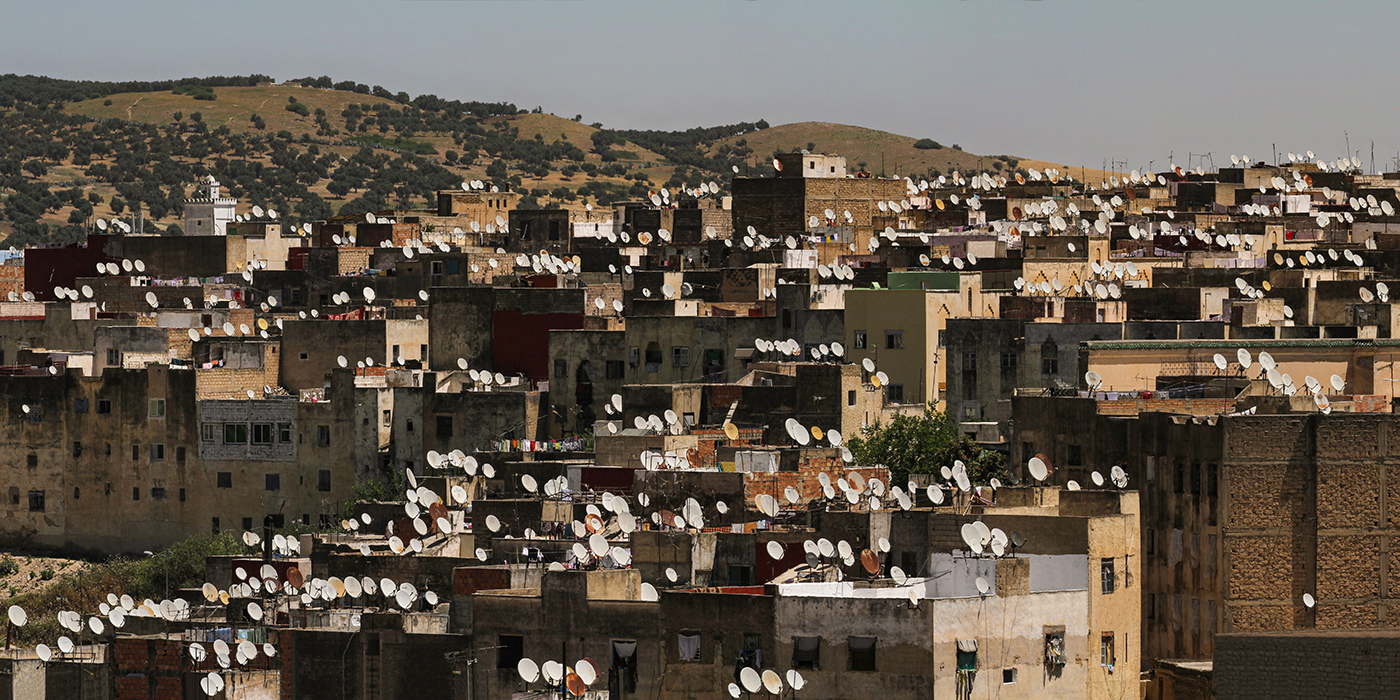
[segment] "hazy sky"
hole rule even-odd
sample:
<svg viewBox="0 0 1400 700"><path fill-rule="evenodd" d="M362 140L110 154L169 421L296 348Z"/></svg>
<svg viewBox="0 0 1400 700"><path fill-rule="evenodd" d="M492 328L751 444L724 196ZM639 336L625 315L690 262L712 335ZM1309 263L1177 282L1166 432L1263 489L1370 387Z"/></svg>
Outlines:
<svg viewBox="0 0 1400 700"><path fill-rule="evenodd" d="M773 124L812 120L844 122L952 143L979 154L1005 153L1094 167L1116 159L1135 167L1187 164L1188 153L1212 153L1218 166L1234 152L1268 160L1275 142L1280 153L1311 150L1331 160L1351 149L1369 166L1372 138L1378 167L1391 169L1400 141L1393 132L1400 95L1388 82L1400 64L1400 43L1394 39L1400 4L1391 0L1356 0L1344 3L1237 0L844 0L611 1L607 0L447 0L175 2L148 0L69 2L0 2L0 71L78 79L161 79L218 74L265 73L280 79L317 75L450 98L501 101L620 128L681 128L766 119Z"/></svg>

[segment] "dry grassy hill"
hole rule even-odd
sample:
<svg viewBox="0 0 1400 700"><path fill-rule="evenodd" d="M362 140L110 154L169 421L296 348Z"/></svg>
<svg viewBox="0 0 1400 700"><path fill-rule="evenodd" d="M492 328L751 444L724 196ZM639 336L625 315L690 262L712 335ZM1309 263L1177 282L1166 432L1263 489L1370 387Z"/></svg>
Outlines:
<svg viewBox="0 0 1400 700"><path fill-rule="evenodd" d="M173 122L175 112L181 112L186 119L198 111L211 128L224 125L235 131L255 131L250 119L255 112L266 121L268 131L289 130L295 135L305 133L316 134L314 117L302 117L286 109L290 96L305 104L313 114L317 108L324 109L333 124L340 119L340 113L351 103L387 104L399 107L397 103L370 95L342 91L307 88L291 84L272 84L253 87L212 87L217 99L211 101L197 100L190 96L168 92L121 93L102 98L72 103L66 106L66 111L101 118L112 118L160 124Z"/></svg>

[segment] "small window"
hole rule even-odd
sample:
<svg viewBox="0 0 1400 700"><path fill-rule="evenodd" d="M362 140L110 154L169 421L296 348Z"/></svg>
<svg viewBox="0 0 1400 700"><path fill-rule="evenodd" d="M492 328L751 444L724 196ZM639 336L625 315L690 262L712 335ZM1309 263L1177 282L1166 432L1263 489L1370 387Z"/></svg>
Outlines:
<svg viewBox="0 0 1400 700"><path fill-rule="evenodd" d="M820 670L820 637L793 637L793 654L792 667L801 670Z"/></svg>
<svg viewBox="0 0 1400 700"><path fill-rule="evenodd" d="M435 275L442 275L444 272L444 266L443 261L432 261L430 265L430 274Z"/></svg>
<svg viewBox="0 0 1400 700"><path fill-rule="evenodd" d="M876 671L876 638L870 637L853 637L848 637L849 670L856 671Z"/></svg>
<svg viewBox="0 0 1400 700"><path fill-rule="evenodd" d="M140 444L132 444L132 461L140 461Z"/></svg>
<svg viewBox="0 0 1400 700"><path fill-rule="evenodd" d="M203 442L216 442L220 427L219 424L213 423L205 423L201 425L201 438Z"/></svg>
<svg viewBox="0 0 1400 700"><path fill-rule="evenodd" d="M902 384L890 384L887 388L887 396L889 403L904 403L904 388Z"/></svg>
<svg viewBox="0 0 1400 700"><path fill-rule="evenodd" d="M176 451L176 461L179 463L184 463L186 460L186 448L183 446L177 446Z"/></svg>
<svg viewBox="0 0 1400 700"><path fill-rule="evenodd" d="M1015 684L1017 676L1017 669L1013 668L1005 668L1002 672L1002 683L1005 685Z"/></svg>
<svg viewBox="0 0 1400 700"><path fill-rule="evenodd" d="M152 499L163 500L166 496L166 492L165 488L161 487L151 487L151 495Z"/></svg>
<svg viewBox="0 0 1400 700"><path fill-rule="evenodd" d="M121 353L119 349L115 348L107 348L107 365L112 366L121 366Z"/></svg>
<svg viewBox="0 0 1400 700"><path fill-rule="evenodd" d="M446 439L453 437L453 417L449 415L436 416L436 437Z"/></svg>
<svg viewBox="0 0 1400 700"><path fill-rule="evenodd" d="M325 492L331 491L331 470L327 469L320 469L318 472L318 480L317 487L318 491Z"/></svg>
<svg viewBox="0 0 1400 700"><path fill-rule="evenodd" d="M73 492L73 499L78 500L80 496L80 487L74 487Z"/></svg>
<svg viewBox="0 0 1400 700"><path fill-rule="evenodd" d="M253 528L253 519L249 517L242 518L242 529L247 532Z"/></svg>
<svg viewBox="0 0 1400 700"><path fill-rule="evenodd" d="M101 414L111 414L111 400L99 399L97 403L97 408L96 413Z"/></svg>
<svg viewBox="0 0 1400 700"><path fill-rule="evenodd" d="M1146 528L1144 538L1144 555L1155 555L1155 530L1152 528Z"/></svg>
<svg viewBox="0 0 1400 700"><path fill-rule="evenodd" d="M415 426L413 419L409 418L411 419L406 419L405 425L406 427L406 431L410 433L414 432Z"/></svg>
<svg viewBox="0 0 1400 700"><path fill-rule="evenodd" d="M140 488L134 486L132 491L133 501L140 501Z"/></svg>
<svg viewBox="0 0 1400 700"><path fill-rule="evenodd" d="M568 363L566 359L554 359L554 377L557 379L567 379L568 375Z"/></svg>
<svg viewBox="0 0 1400 700"><path fill-rule="evenodd" d="M331 435L330 426L326 425L317 425L317 445L323 447L328 447L331 443Z"/></svg>
<svg viewBox="0 0 1400 700"><path fill-rule="evenodd" d="M697 662L701 661L701 637L699 633L691 632L683 632L678 635L678 660L682 661Z"/></svg>
<svg viewBox="0 0 1400 700"><path fill-rule="evenodd" d="M395 363L400 356L401 352L401 346L396 344L392 346L392 351L390 356L386 364L390 364Z"/></svg>
<svg viewBox="0 0 1400 700"><path fill-rule="evenodd" d="M688 367L690 364L690 347L677 346L672 348L672 365L677 368Z"/></svg>
<svg viewBox="0 0 1400 700"><path fill-rule="evenodd" d="M38 467L38 459L37 454L27 454L27 467Z"/></svg>
<svg viewBox="0 0 1400 700"><path fill-rule="evenodd" d="M165 444L153 443L150 446L150 461L163 461L165 458Z"/></svg>
<svg viewBox="0 0 1400 700"><path fill-rule="evenodd" d="M1057 356L1045 356L1043 355L1041 359L1042 371L1042 375L1056 375L1059 373Z"/></svg>
<svg viewBox="0 0 1400 700"><path fill-rule="evenodd" d="M1112 632L1103 632L1101 638L1101 666L1107 667L1111 669L1115 664L1114 636Z"/></svg>
<svg viewBox="0 0 1400 700"><path fill-rule="evenodd" d="M211 530L212 534L220 534L220 518L216 516L211 518Z"/></svg>
<svg viewBox="0 0 1400 700"><path fill-rule="evenodd" d="M165 399L150 399L148 403L148 417L164 417L166 408L165 403Z"/></svg>
<svg viewBox="0 0 1400 700"><path fill-rule="evenodd" d="M216 477L216 484L217 488L232 488L232 476L231 472L217 472Z"/></svg>
<svg viewBox="0 0 1400 700"><path fill-rule="evenodd" d="M304 352L300 352L299 355L299 360L304 361L308 361L309 357L308 353Z"/></svg>
<svg viewBox="0 0 1400 700"><path fill-rule="evenodd" d="M1002 352L1000 355L1000 365L1002 370L1009 371L1016 371L1018 364L1018 357L1016 353L1012 352Z"/></svg>
<svg viewBox="0 0 1400 700"><path fill-rule="evenodd" d="M241 423L224 423L224 444L246 444L248 440L248 431L247 424Z"/></svg>
<svg viewBox="0 0 1400 700"><path fill-rule="evenodd" d="M83 452L82 443L79 441L72 442L73 448L72 454L73 458L81 458Z"/></svg>
<svg viewBox="0 0 1400 700"><path fill-rule="evenodd" d="M292 429L290 423L277 423L278 439L279 443L284 444L290 444L292 441Z"/></svg>
<svg viewBox="0 0 1400 700"><path fill-rule="evenodd" d="M252 426L252 444L257 445L268 445L272 444L273 438L273 425L269 423L254 423Z"/></svg>
<svg viewBox="0 0 1400 700"><path fill-rule="evenodd" d="M1116 583L1114 558L1105 558L1101 560L1101 589L1103 594L1110 594L1115 591Z"/></svg>
<svg viewBox="0 0 1400 700"><path fill-rule="evenodd" d="M1146 596L1146 600L1143 607L1146 619L1151 620L1156 620L1156 593L1149 592Z"/></svg>
<svg viewBox="0 0 1400 700"><path fill-rule="evenodd" d="M44 512L46 507L45 500L45 492L42 490L32 490L28 492L29 512Z"/></svg>
<svg viewBox="0 0 1400 700"><path fill-rule="evenodd" d="M80 414L86 414L89 409L89 401L86 399L75 399L74 404L74 412ZM1 357L4 353L0 353ZM4 364L1 361L0 364Z"/></svg>
<svg viewBox="0 0 1400 700"><path fill-rule="evenodd" d="M270 491L276 491L280 490L280 474L276 473L265 473L265 490Z"/></svg>
<svg viewBox="0 0 1400 700"><path fill-rule="evenodd" d="M885 349L901 349L904 347L902 330L890 331L886 330L886 336Z"/></svg>
<svg viewBox="0 0 1400 700"><path fill-rule="evenodd" d="M390 426L392 422L392 415L390 410L382 410L382 422L384 426Z"/></svg>
<svg viewBox="0 0 1400 700"><path fill-rule="evenodd" d="M858 330L853 332L853 336L852 347L855 349L867 349L867 333L863 330Z"/></svg>
<svg viewBox="0 0 1400 700"><path fill-rule="evenodd" d="M499 635L498 640L497 668L515 670L520 662L524 658L523 649L523 636L513 635Z"/></svg>
<svg viewBox="0 0 1400 700"><path fill-rule="evenodd" d="M857 401L857 394L855 390L848 390L847 395L848 406L855 406Z"/></svg>
<svg viewBox="0 0 1400 700"><path fill-rule="evenodd" d="M186 488L180 488L178 492L180 502L186 502Z"/></svg>
<svg viewBox="0 0 1400 700"><path fill-rule="evenodd" d="M1071 466L1082 466L1083 461L1082 450L1081 446L1078 444L1070 444L1068 447L1068 464Z"/></svg>
<svg viewBox="0 0 1400 700"><path fill-rule="evenodd" d="M621 379L624 375L623 361L609 360L605 362L605 379Z"/></svg>
<svg viewBox="0 0 1400 700"><path fill-rule="evenodd" d="M977 667L977 652L975 648L968 651L959 648L957 652L957 671L976 671Z"/></svg>

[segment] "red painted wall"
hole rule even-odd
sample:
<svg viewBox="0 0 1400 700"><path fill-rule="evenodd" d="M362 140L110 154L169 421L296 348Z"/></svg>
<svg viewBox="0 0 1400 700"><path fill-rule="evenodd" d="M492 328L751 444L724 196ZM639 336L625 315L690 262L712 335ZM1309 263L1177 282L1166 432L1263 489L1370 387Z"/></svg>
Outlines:
<svg viewBox="0 0 1400 700"><path fill-rule="evenodd" d="M561 313L549 314L526 314L516 310L496 311L493 317L493 351L495 371L508 376L523 372L534 382L549 380L549 360L548 335L551 330L582 329L584 325L584 314Z"/></svg>
<svg viewBox="0 0 1400 700"><path fill-rule="evenodd" d="M33 292L37 301L53 301L57 299L53 292L54 286L75 287L77 277L97 277L96 262L120 262L119 258L114 258L104 253L108 238L106 235L91 235L84 246L74 244L61 248L30 248L25 251L25 290Z"/></svg>

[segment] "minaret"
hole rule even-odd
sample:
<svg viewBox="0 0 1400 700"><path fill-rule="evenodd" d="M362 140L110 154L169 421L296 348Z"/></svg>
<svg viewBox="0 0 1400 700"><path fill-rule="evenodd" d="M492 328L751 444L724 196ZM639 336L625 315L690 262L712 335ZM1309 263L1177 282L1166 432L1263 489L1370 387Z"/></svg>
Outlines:
<svg viewBox="0 0 1400 700"><path fill-rule="evenodd" d="M199 183L195 198L187 199L185 205L185 235L227 235L227 224L233 221L237 199L221 197L221 184L211 175Z"/></svg>

